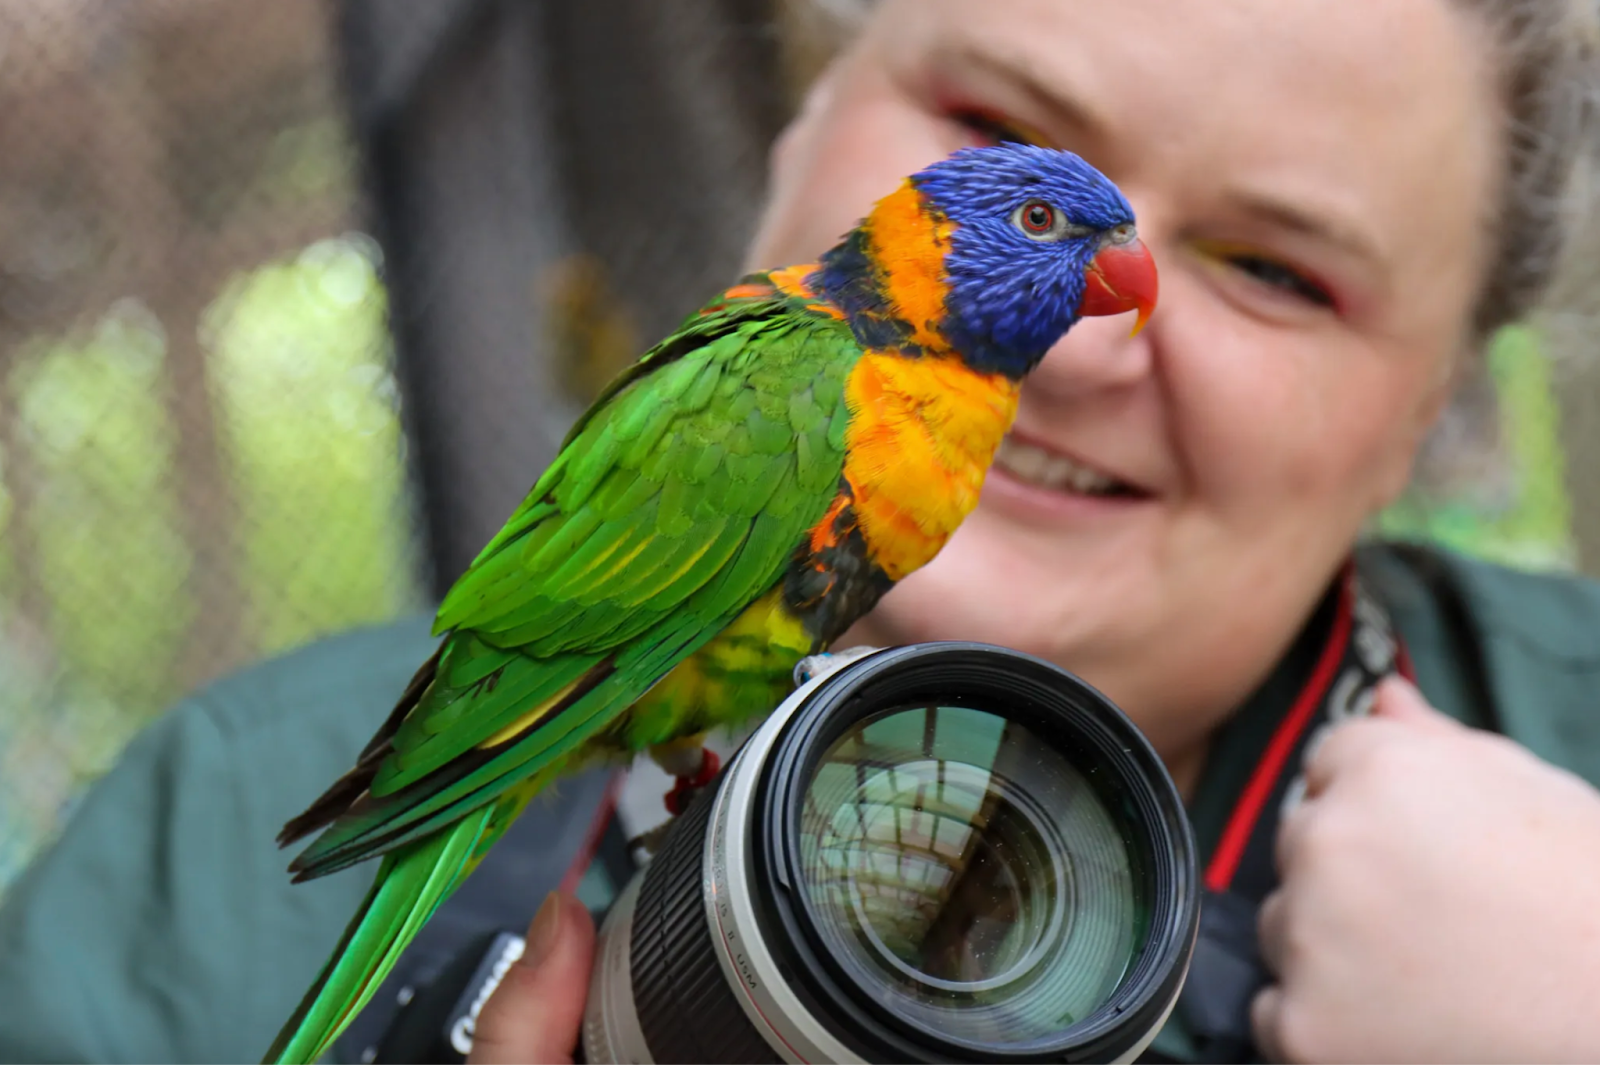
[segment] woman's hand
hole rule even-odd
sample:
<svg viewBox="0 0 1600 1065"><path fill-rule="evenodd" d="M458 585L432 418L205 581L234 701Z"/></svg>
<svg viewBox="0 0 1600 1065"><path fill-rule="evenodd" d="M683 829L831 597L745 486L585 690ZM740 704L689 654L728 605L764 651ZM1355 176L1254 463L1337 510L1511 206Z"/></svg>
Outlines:
<svg viewBox="0 0 1600 1065"><path fill-rule="evenodd" d="M1393 679L1380 687L1374 717L1339 726L1307 761L1307 800L1285 816L1276 844L1282 886L1264 902L1259 920L1262 954L1279 981L1258 994L1251 1011L1258 1044L1273 1061L1600 1061L1600 792L1500 737L1466 728L1431 709L1412 685Z"/></svg>
<svg viewBox="0 0 1600 1065"><path fill-rule="evenodd" d="M473 1048L468 1060L473 1065L510 1065L516 1063L571 1063L578 1042L595 948L595 929L586 908L569 896L551 893L529 927L524 955L509 970L484 1006L476 1022Z"/></svg>

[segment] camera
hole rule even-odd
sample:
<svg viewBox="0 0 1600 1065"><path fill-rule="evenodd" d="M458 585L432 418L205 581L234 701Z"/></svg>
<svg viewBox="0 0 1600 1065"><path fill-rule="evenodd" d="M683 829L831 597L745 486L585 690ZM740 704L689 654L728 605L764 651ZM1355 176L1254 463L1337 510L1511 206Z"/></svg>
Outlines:
<svg viewBox="0 0 1600 1065"><path fill-rule="evenodd" d="M618 896L602 927L582 1035L588 1062L741 1061L1130 1061L1143 1051L1176 1003L1194 947L1201 894L1193 839L1179 795L1149 743L1109 700L1073 675L1027 654L975 643L933 643L806 660L796 674L803 682L678 819L653 859Z"/></svg>

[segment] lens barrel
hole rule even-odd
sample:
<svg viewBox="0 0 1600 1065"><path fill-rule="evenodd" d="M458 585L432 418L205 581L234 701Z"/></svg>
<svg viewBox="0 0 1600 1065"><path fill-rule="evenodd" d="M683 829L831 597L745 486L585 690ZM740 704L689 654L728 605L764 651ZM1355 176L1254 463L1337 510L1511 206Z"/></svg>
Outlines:
<svg viewBox="0 0 1600 1065"><path fill-rule="evenodd" d="M686 810L654 859L618 899L603 928L583 1034L588 1061L1127 1061L1141 1053L1177 1001L1195 938L1199 893L1194 845L1179 795L1147 741L1109 700L1070 674L1029 655L978 643L932 643L875 652L804 683L751 737L718 781Z"/></svg>

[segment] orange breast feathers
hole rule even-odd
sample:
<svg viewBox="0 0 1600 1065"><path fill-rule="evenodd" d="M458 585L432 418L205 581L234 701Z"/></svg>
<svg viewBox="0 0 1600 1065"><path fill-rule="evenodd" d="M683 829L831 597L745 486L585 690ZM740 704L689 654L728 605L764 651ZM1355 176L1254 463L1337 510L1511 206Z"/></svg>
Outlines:
<svg viewBox="0 0 1600 1065"><path fill-rule="evenodd" d="M999 374L976 373L952 356L909 357L892 353L867 352L857 363L846 383L845 397L851 416L846 432L847 451L844 472L854 494L857 519L872 559L894 581L929 562L977 503L982 484L997 447L1015 418L1020 384Z"/></svg>

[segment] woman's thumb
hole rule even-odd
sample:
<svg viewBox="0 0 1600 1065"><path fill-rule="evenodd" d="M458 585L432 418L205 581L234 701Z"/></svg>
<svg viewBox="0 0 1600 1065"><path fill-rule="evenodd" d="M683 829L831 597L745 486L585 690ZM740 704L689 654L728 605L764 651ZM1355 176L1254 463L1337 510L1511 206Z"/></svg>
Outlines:
<svg viewBox="0 0 1600 1065"><path fill-rule="evenodd" d="M579 1037L595 947L595 929L586 908L571 897L553 892L545 901L529 927L524 955L510 968L477 1017L469 1062L479 1065L509 1065L513 1063L571 1063Z"/></svg>
<svg viewBox="0 0 1600 1065"><path fill-rule="evenodd" d="M1377 688L1373 716L1433 729L1454 730L1461 727L1457 722L1432 707L1417 687L1403 677L1396 675L1384 680Z"/></svg>

